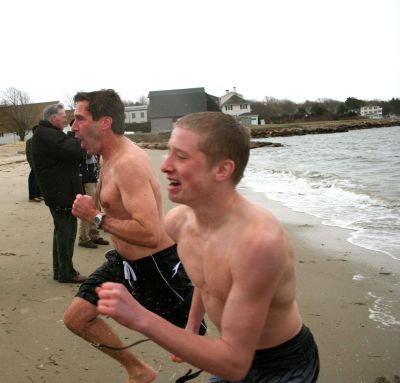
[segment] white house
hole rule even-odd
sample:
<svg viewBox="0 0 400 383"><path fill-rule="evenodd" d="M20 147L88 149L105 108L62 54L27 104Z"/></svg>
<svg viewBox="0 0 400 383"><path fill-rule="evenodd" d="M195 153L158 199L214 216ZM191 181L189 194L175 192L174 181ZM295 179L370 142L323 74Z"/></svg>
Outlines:
<svg viewBox="0 0 400 383"><path fill-rule="evenodd" d="M234 86L233 91L226 90L226 94L220 97L220 108L223 113L228 114L237 118L245 125L258 125L258 114L251 114L251 102L245 99L244 99L242 95L236 92L236 88Z"/></svg>
<svg viewBox="0 0 400 383"><path fill-rule="evenodd" d="M126 106L125 109L125 123L140 123L147 122L148 120L148 106L146 105L141 105L135 106L137 105L133 106Z"/></svg>
<svg viewBox="0 0 400 383"><path fill-rule="evenodd" d="M362 106L360 109L360 115L363 117L374 119L377 119L382 118L383 112L383 108L379 106L373 106L370 105L366 106Z"/></svg>

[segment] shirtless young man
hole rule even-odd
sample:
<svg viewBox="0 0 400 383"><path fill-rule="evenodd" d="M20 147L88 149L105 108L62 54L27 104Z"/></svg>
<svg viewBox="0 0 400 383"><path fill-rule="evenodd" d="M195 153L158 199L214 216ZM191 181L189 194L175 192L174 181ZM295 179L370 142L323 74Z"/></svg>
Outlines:
<svg viewBox="0 0 400 383"><path fill-rule="evenodd" d="M294 254L290 240L281 225L267 210L250 202L237 192L235 187L241 178L249 157L249 135L231 116L213 112L189 114L177 121L169 142L169 153L161 168L167 174L169 198L175 202L184 204L171 210L166 218L167 231L177 243L180 257L195 287L192 306L186 331L173 325L146 309L128 294L122 285L107 282L97 289L99 297L98 312L109 315L122 324L144 334L181 359L214 375L209 382L270 382L274 381L285 382L315 382L319 372L318 350L311 333L303 324L295 298L296 283ZM219 338L199 337L195 332L205 311L219 331Z"/></svg>
<svg viewBox="0 0 400 383"><path fill-rule="evenodd" d="M98 297L94 289L105 281L122 282L146 308L155 312L178 326L185 327L189 311L193 288L177 256L175 244L167 234L163 225L163 214L159 181L147 154L124 135L124 106L118 94L111 89L85 93L81 92L75 95L75 120L72 128L84 148L93 154L101 154L103 160L99 184L99 197L106 214L101 214L92 197L85 195L78 195L75 200L72 212L76 217L96 223L98 227L109 233L116 249L106 253L106 262L83 283L64 316L64 322L69 329L120 362L127 370L129 383L149 383L157 377L155 371L138 359L128 350L114 350L123 347L122 342L106 323L99 317L96 308Z"/></svg>

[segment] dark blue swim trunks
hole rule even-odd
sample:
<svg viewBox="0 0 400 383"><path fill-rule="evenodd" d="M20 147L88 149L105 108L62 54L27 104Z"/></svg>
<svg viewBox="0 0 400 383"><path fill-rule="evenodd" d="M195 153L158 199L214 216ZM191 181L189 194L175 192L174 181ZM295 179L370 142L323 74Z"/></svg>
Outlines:
<svg viewBox="0 0 400 383"><path fill-rule="evenodd" d="M284 343L275 347L256 351L251 368L245 378L239 381L230 382L212 375L208 383L308 383L312 383L316 382L319 374L319 362L318 349L311 332L305 325L295 337Z"/></svg>
<svg viewBox="0 0 400 383"><path fill-rule="evenodd" d="M97 306L98 298L95 288L106 282L122 283L130 291L137 301L149 310L178 326L184 328L187 322L193 291L193 286L184 269L177 255L177 246L174 245L153 255L134 261L129 261L120 256L116 250L111 250L106 253L106 262L95 271L88 278L80 287L76 295ZM203 324L200 330L201 335L205 333L205 325Z"/></svg>

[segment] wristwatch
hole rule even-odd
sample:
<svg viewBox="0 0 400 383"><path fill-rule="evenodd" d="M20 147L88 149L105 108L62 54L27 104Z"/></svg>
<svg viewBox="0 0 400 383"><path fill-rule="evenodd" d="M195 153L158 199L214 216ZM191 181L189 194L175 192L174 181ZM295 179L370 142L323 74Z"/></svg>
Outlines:
<svg viewBox="0 0 400 383"><path fill-rule="evenodd" d="M97 229L100 229L103 222L104 218L106 215L105 213L98 213L95 217L93 221L93 222Z"/></svg>

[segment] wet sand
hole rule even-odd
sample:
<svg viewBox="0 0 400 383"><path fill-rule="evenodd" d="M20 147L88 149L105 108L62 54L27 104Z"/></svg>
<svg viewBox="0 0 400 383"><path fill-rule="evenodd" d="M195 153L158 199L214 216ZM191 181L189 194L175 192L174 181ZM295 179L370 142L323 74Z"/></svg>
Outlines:
<svg viewBox="0 0 400 383"><path fill-rule="evenodd" d="M52 222L48 208L42 203L28 202L27 183L29 168L23 154L24 144L0 145L0 279L1 283L0 328L0 350L1 382L13 383L36 382L59 383L80 382L126 382L125 372L117 363L68 331L62 322L63 312L77 290L77 285L60 284L52 280L51 270ZM347 242L349 231L324 226L315 218L294 212L247 189L240 188L242 193L271 210L287 228L295 244L298 266L298 299L304 321L312 330L319 345L321 361L320 382L395 382L395 375L400 375L400 322L385 327L381 322L390 321L390 315L400 318L400 291L398 270L393 270L380 254L357 247ZM169 354L150 341L134 347L136 354L160 372L155 382L173 382L187 371L189 366L173 364L169 359ZM94 250L75 246L74 265L83 274L88 274L103 262L106 245ZM144 337L109 321L127 344ZM156 167L159 167L164 152L148 150ZM373 310L383 312L379 321L369 318ZM204 373L190 382L206 382L208 375ZM171 206L165 193L164 206L167 211ZM367 257L372 262L360 262Z"/></svg>

